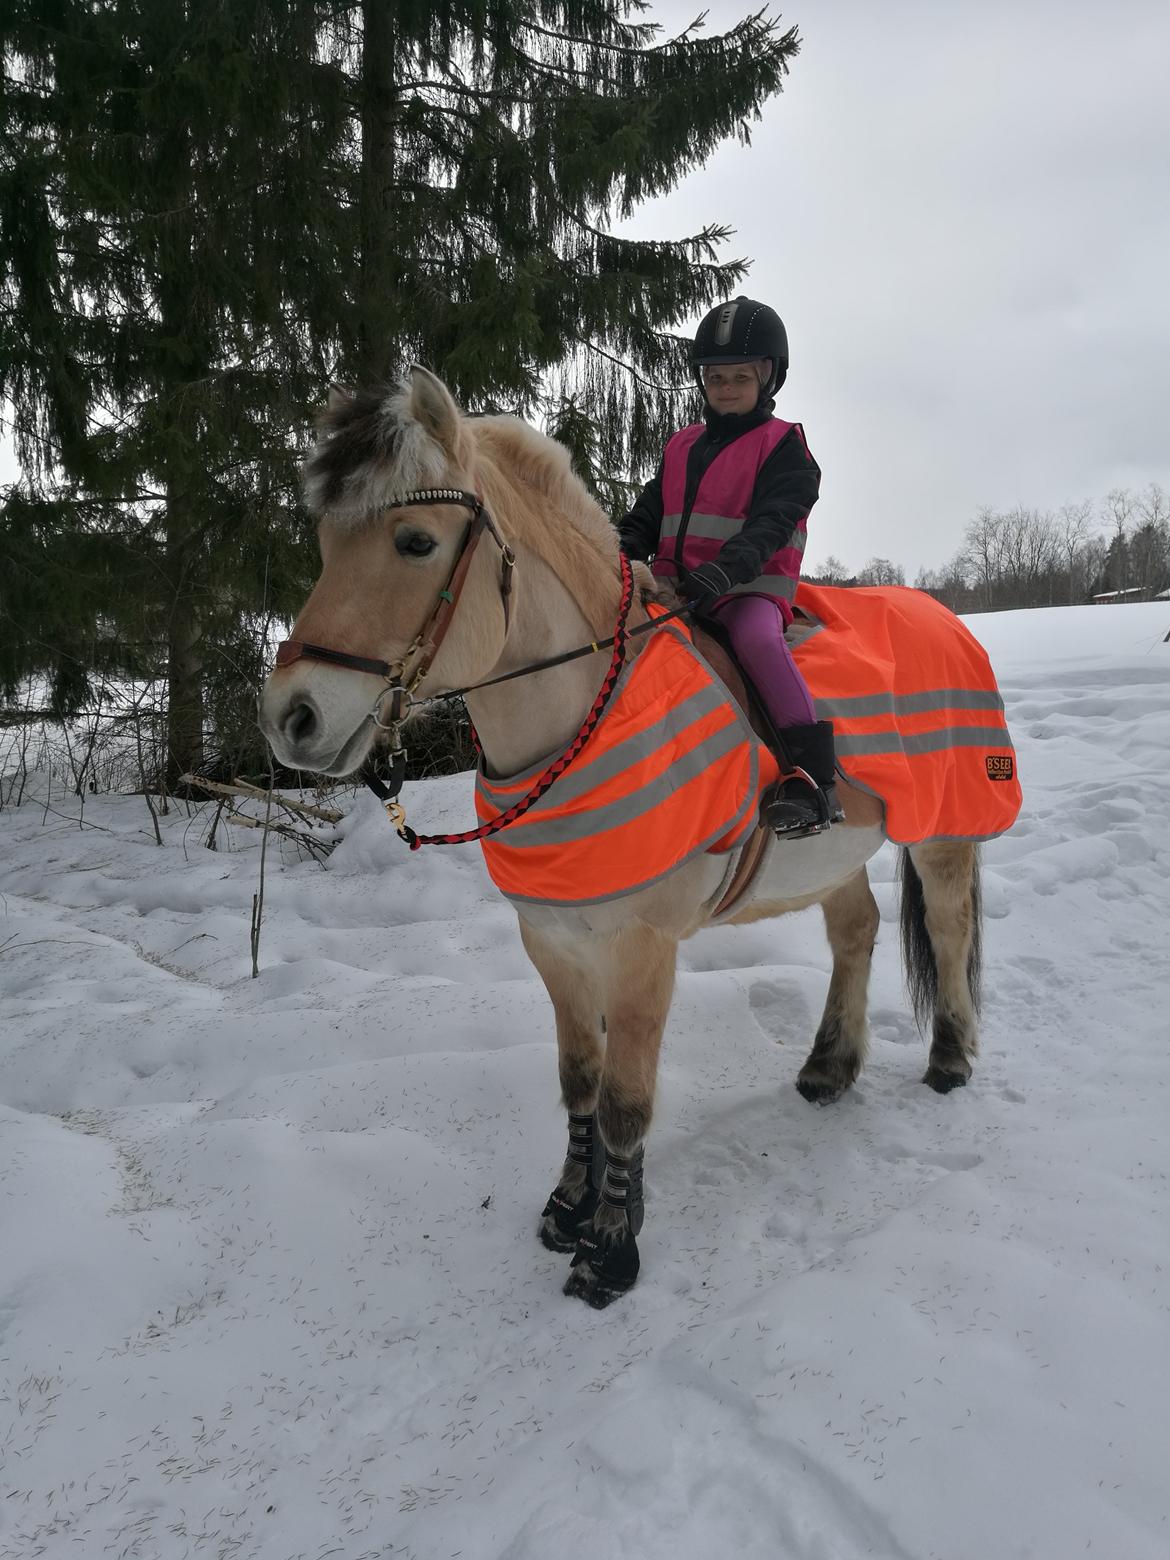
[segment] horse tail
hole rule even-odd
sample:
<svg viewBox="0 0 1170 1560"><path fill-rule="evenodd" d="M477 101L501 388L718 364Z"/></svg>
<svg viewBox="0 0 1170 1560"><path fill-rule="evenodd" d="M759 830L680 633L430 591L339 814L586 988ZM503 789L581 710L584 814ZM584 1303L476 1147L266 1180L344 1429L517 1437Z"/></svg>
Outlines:
<svg viewBox="0 0 1170 1560"><path fill-rule="evenodd" d="M935 950L927 925L926 896L922 880L909 848L903 846L900 851L899 872L901 884L900 927L905 974L915 1018L924 1029L936 1011L939 992L939 973ZM961 887L965 888L970 916L970 940L966 969L966 982L973 1010L978 1014L981 1004L982 968L982 911L980 854L977 845L971 845L965 853L964 875L967 880Z"/></svg>

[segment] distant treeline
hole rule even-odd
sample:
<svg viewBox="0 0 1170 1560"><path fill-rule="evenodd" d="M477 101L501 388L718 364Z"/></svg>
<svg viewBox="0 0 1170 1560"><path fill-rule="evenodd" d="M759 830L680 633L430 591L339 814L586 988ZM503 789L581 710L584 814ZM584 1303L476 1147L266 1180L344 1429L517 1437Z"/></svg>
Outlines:
<svg viewBox="0 0 1170 1560"><path fill-rule="evenodd" d="M965 528L963 543L949 563L937 570L921 569L912 583L957 612L982 611L1085 603L1110 592L1126 593L1122 599L1149 600L1170 588L1170 499L1160 485L1152 481L1142 492L1116 487L1101 501L1065 505L1055 512L1021 507L1003 511L982 507ZM854 574L840 559L830 555L815 571L806 571L805 577L816 582L849 586L906 584L903 568L885 558L872 558Z"/></svg>

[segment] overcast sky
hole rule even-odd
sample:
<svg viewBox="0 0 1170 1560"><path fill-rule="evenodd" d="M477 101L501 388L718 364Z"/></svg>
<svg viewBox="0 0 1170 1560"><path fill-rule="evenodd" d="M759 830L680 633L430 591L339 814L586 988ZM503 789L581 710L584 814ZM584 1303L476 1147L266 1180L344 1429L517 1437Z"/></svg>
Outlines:
<svg viewBox="0 0 1170 1560"><path fill-rule="evenodd" d="M823 472L822 499L810 523L809 564L834 552L855 568L875 554L903 563L908 575L948 560L979 505L1053 507L1155 480L1170 487L1170 3L1162 0L790 0L781 17L801 30L802 46L782 94L768 105L749 149L729 145L671 195L642 209L627 230L646 236L680 235L717 220L737 229L726 252L754 261L744 291L777 307L789 329L792 369L777 410L803 424ZM754 8L752 1L712 0L708 26L723 31ZM660 0L651 11L676 31L702 4Z"/></svg>

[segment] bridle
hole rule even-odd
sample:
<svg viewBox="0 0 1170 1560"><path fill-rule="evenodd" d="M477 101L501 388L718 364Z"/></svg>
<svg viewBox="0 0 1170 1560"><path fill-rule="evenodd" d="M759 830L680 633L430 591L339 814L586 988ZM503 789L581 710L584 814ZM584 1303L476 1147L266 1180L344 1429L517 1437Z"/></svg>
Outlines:
<svg viewBox="0 0 1170 1560"><path fill-rule="evenodd" d="M379 798L401 837L414 849L425 843L458 843L479 839L504 827L528 809L576 757L604 711L624 664L629 636L647 632L689 610L684 607L659 615L629 631L626 622L633 599L633 580L628 558L621 554L622 595L614 636L482 682L433 696L442 701L558 665L612 646L614 653L597 698L573 742L540 777L527 794L490 824L458 835L419 836L405 824L405 812L398 798L405 779L407 756L402 730L418 702L414 694L431 668L455 614L477 546L486 531L495 542L501 553L500 593L506 635L510 626L510 601L516 558L479 496L459 489L417 489L376 508L375 514L421 505L461 505L472 511L450 575L421 631L396 663L358 656L299 640L282 641L277 648L275 667L284 668L303 658L379 676L387 683L375 700L369 715L375 725L388 734L390 769L388 786L367 770L362 778Z"/></svg>
<svg viewBox="0 0 1170 1560"><path fill-rule="evenodd" d="M303 657L384 677L389 685L375 704L373 713L376 724L383 725L377 714L385 695L403 693L410 697L428 673L442 645L464 587L477 547L485 532L493 538L501 553L500 593L506 635L510 626L510 606L515 557L479 496L459 489L416 489L373 510L374 515L415 506L460 505L472 511L450 575L422 629L397 663L363 657L298 640L286 640L277 645L276 667L287 667Z"/></svg>
<svg viewBox="0 0 1170 1560"><path fill-rule="evenodd" d="M478 546L486 531L499 548L501 559L500 594L506 636L509 629L515 556L478 495L454 488L414 489L372 511L375 515L417 506L458 505L472 511L451 571L425 623L400 660L391 664L299 640L282 641L276 649L276 668L288 667L303 658L383 677L386 684L375 700L369 715L375 725L388 733L391 765L391 790L372 778L367 781L385 803L395 803L405 776L407 755L401 732L415 705L414 694L432 666L453 619Z"/></svg>

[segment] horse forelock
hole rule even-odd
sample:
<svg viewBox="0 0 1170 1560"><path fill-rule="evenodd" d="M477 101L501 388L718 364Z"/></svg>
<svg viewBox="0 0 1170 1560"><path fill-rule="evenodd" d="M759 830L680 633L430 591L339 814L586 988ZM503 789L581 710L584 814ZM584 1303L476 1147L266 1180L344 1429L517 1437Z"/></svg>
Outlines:
<svg viewBox="0 0 1170 1560"><path fill-rule="evenodd" d="M409 414L410 385L359 391L319 414L317 441L302 470L306 503L312 512L350 526L361 524L393 494L442 483L449 466L449 457L421 423Z"/></svg>

